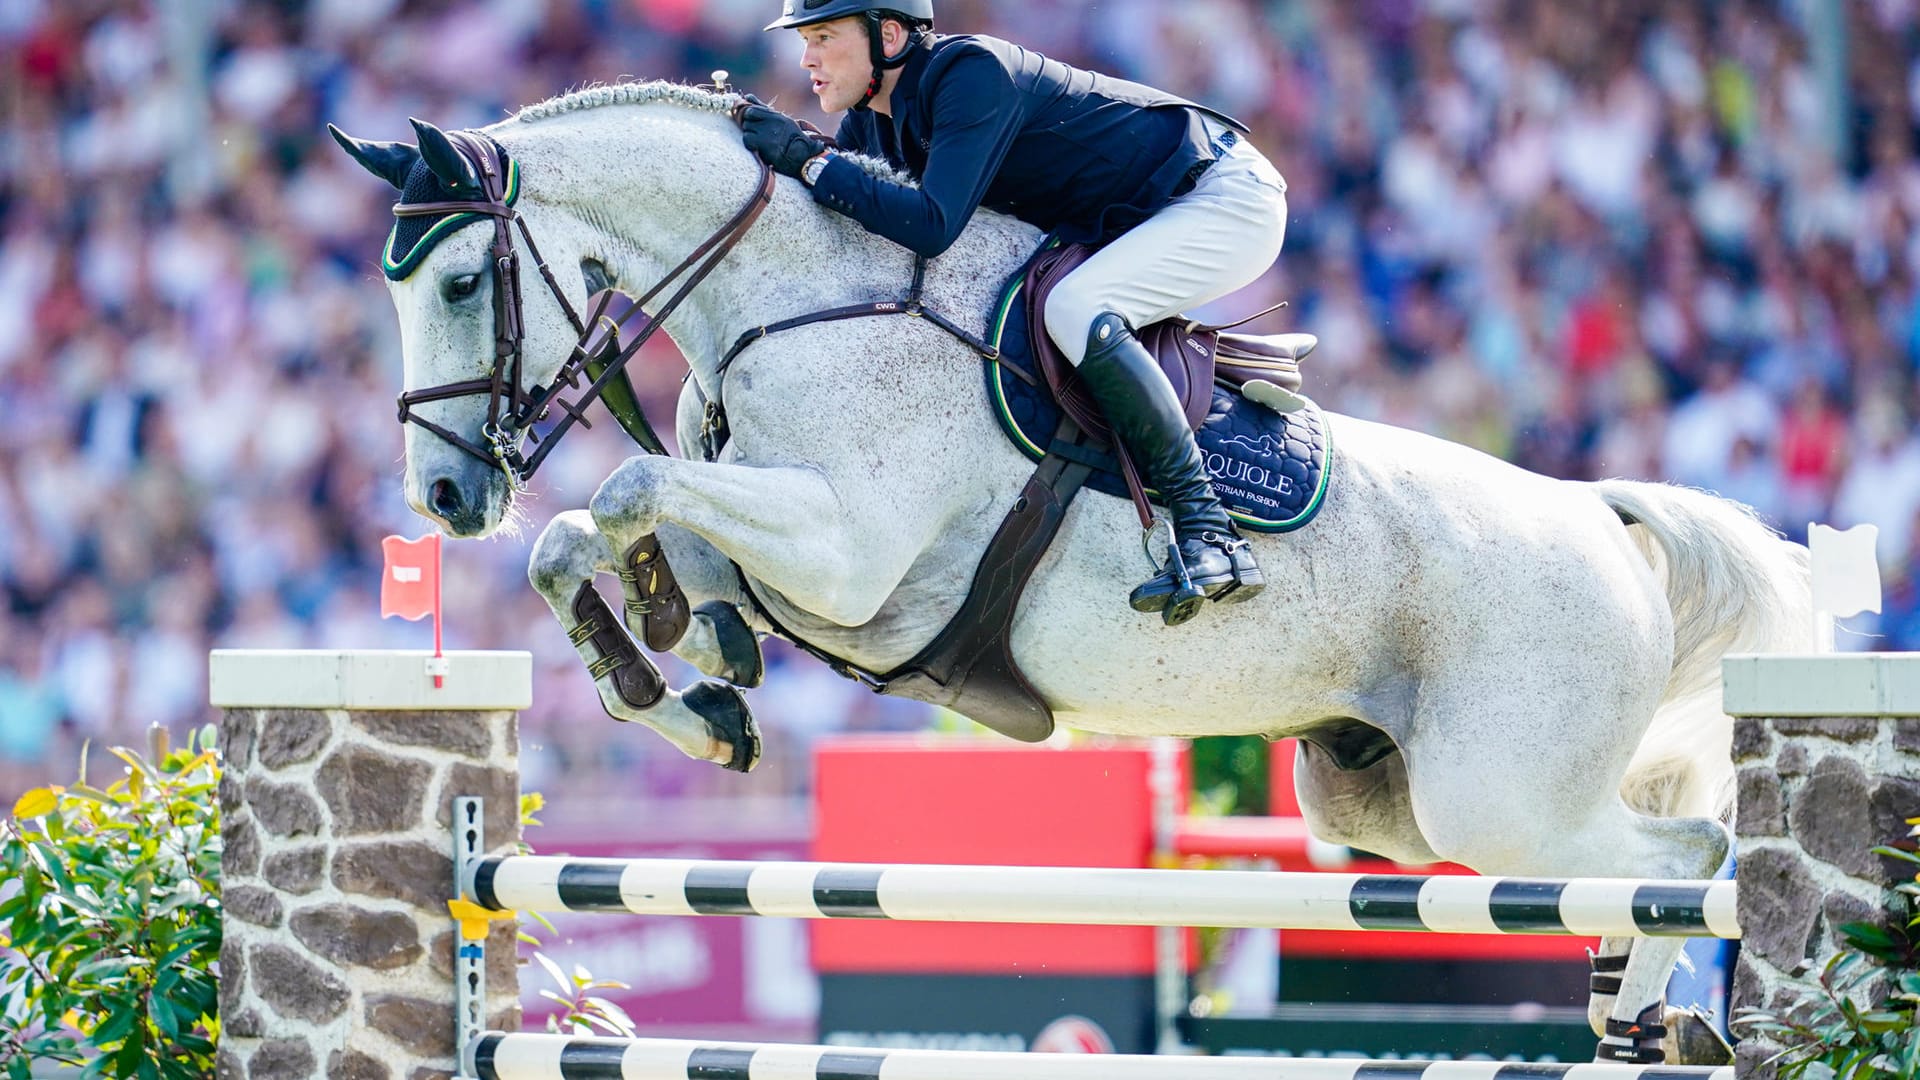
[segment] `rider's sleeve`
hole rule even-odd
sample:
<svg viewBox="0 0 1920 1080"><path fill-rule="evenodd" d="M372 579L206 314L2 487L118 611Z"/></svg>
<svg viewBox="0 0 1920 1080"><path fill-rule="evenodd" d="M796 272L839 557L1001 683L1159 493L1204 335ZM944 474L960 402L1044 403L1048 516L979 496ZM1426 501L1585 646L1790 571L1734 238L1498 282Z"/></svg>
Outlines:
<svg viewBox="0 0 1920 1080"><path fill-rule="evenodd" d="M942 253L956 240L983 199L1022 123L1021 97L1005 69L988 53L960 55L943 73L932 93L930 145L926 167L918 189L881 179L846 161L829 161L813 189L815 201L858 220L867 229L929 258Z"/></svg>

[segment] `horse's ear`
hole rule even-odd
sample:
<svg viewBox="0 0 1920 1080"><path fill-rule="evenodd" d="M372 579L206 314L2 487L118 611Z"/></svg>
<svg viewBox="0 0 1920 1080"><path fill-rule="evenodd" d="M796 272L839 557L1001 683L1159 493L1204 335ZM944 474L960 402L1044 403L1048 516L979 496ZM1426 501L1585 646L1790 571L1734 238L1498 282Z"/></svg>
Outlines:
<svg viewBox="0 0 1920 1080"><path fill-rule="evenodd" d="M430 170L446 187L459 194L479 194L482 190L480 179L471 163L459 153L445 133L430 123L410 118L419 140L421 156Z"/></svg>
<svg viewBox="0 0 1920 1080"><path fill-rule="evenodd" d="M404 188L408 174L421 158L419 150L410 144L359 140L348 135L336 126L329 123L328 131L345 151L372 174L385 180L398 190Z"/></svg>

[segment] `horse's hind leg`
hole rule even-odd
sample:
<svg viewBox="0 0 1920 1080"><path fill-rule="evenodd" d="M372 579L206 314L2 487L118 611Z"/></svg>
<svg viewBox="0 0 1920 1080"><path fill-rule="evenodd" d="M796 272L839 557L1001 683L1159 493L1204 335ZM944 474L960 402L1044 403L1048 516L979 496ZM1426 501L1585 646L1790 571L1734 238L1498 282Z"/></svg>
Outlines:
<svg viewBox="0 0 1920 1080"><path fill-rule="evenodd" d="M1440 861L1421 834L1413 812L1404 757L1397 750L1365 769L1340 770L1327 752L1302 739L1296 752L1293 778L1303 817L1314 835L1325 842L1349 846L1407 864L1425 864Z"/></svg>
<svg viewBox="0 0 1920 1080"><path fill-rule="evenodd" d="M1562 877L1636 877L1701 879L1710 877L1725 855L1729 842L1724 827L1709 819L1655 819L1630 811L1615 793L1591 811L1585 824L1550 811L1531 821L1519 802L1504 807L1493 801L1466 803L1456 791L1452 803L1463 817L1512 823L1514 845L1494 844L1495 851L1460 844L1441 830L1422 825L1440 855L1485 873ZM1604 938L1599 956L1626 957L1626 968L1600 972L1601 979L1617 978L1620 986L1615 994L1593 993L1589 1000L1589 1019L1602 1041L1596 1060L1651 1063L1661 1062L1660 1047L1668 1033L1664 1030L1665 988L1685 942L1680 937ZM1538 861L1516 857L1520 844L1531 842L1543 856ZM1630 859L1618 856L1622 852L1639 852Z"/></svg>
<svg viewBox="0 0 1920 1080"><path fill-rule="evenodd" d="M625 567L585 511L571 511L556 516L538 540L529 563L529 580L544 598L593 675L603 707L614 719L651 726L689 757L721 763L737 771L748 771L757 760L760 744L757 729L738 692L720 683L701 683L683 693L667 687L659 673L639 651L592 585L597 573L617 574Z"/></svg>
<svg viewBox="0 0 1920 1080"><path fill-rule="evenodd" d="M1729 838L1721 823L1705 818L1654 818L1631 811L1619 794L1620 782L1645 725L1627 718L1652 714L1661 685L1657 678L1634 670L1617 655L1594 658L1620 666L1613 676L1581 662L1477 672L1457 666L1446 680L1428 680L1407 746L1411 803L1422 833L1438 856L1493 875L1699 879L1712 876L1728 851ZM1657 1024L1663 991L1683 942L1677 939L1651 938L1634 941L1618 994L1604 1019L1615 1022L1604 1040L1603 1060L1656 1050L1659 1040L1644 1031L1649 1020ZM1639 1037L1627 1032L1636 1023L1643 1027Z"/></svg>
<svg viewBox="0 0 1920 1080"><path fill-rule="evenodd" d="M1616 993L1609 994L1597 989L1590 995L1588 1017L1594 1032L1604 1037L1597 1060L1650 1063L1722 1065L1730 1061L1725 1044L1709 1022L1681 1009L1668 1008L1664 991L1686 943L1682 938L1604 938L1596 960L1595 987L1619 986ZM1680 1056L1682 1045L1709 1056L1689 1059Z"/></svg>

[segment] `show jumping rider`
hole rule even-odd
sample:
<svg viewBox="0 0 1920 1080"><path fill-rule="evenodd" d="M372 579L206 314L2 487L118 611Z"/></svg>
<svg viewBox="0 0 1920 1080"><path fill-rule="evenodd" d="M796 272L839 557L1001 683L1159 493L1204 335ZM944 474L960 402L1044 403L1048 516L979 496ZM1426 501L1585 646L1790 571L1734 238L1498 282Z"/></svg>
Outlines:
<svg viewBox="0 0 1920 1080"><path fill-rule="evenodd" d="M1215 494L1175 392L1133 330L1228 294L1258 278L1280 253L1286 222L1285 182L1232 118L1153 88L1074 68L1003 40L981 35L935 35L933 0L786 0L784 14L765 29L796 29L805 44L801 62L825 111L848 110L835 139L839 149L883 158L918 181L917 188L882 180L838 157L831 145L778 110L755 103L743 116L743 140L767 165L810 186L817 202L926 257L946 251L981 205L1019 217L1068 241L1107 244L1053 290L1043 314L1050 336L1078 370L1127 449L1172 514L1179 554L1192 584L1210 598L1237 602L1258 593L1265 579ZM1160 613L1181 587L1172 564L1130 594L1136 610Z"/></svg>

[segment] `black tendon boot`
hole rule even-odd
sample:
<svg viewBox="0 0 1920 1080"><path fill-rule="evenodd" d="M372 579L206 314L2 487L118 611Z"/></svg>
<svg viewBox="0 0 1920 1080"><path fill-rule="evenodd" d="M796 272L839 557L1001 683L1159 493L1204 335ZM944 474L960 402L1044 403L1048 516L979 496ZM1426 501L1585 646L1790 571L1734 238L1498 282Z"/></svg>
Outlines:
<svg viewBox="0 0 1920 1080"><path fill-rule="evenodd" d="M1161 612L1166 625L1178 625L1196 616L1205 598L1239 601L1253 597L1265 584L1246 542L1235 534L1228 516L1214 493L1200 453L1173 389L1153 358L1120 315L1105 312L1092 323L1086 356L1077 370L1106 414L1115 434L1172 514L1175 542L1169 546L1168 564L1159 575L1132 590L1130 605L1141 612Z"/></svg>

